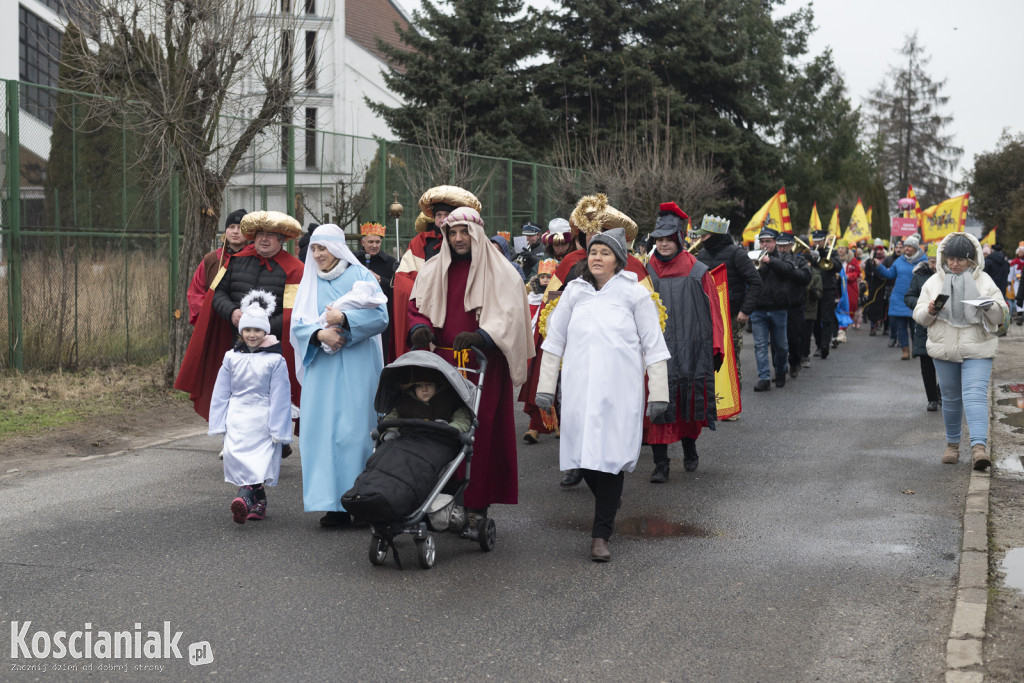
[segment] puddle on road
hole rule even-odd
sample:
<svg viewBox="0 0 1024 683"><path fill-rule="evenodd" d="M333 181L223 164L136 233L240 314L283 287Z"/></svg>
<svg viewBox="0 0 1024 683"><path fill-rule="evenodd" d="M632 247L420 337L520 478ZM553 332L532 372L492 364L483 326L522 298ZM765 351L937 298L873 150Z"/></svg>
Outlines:
<svg viewBox="0 0 1024 683"><path fill-rule="evenodd" d="M1024 548L1013 548L1008 551L1004 557L1001 564L1001 568L1005 575L1005 585L1024 592Z"/></svg>
<svg viewBox="0 0 1024 683"><path fill-rule="evenodd" d="M1020 395L995 400L995 404L1002 406L1014 406L1022 410L1020 412L1012 412L999 418L1000 422L1015 429L1018 433L1024 432L1024 385L1020 384L1009 384L1000 386L1004 391L1016 393Z"/></svg>
<svg viewBox="0 0 1024 683"><path fill-rule="evenodd" d="M637 516L615 521L615 534L635 536L646 538L695 537L701 538L714 536L713 532L693 525L669 521L663 518L652 516Z"/></svg>

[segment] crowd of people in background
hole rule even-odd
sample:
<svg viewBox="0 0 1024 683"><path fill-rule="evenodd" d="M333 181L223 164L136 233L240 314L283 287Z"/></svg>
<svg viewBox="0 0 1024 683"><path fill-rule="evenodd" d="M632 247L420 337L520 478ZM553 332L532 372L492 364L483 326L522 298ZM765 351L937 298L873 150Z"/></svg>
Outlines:
<svg viewBox="0 0 1024 683"><path fill-rule="evenodd" d="M235 522L261 521L267 514L266 486L274 486L296 433L301 453L304 509L323 513L320 525L343 528L354 522L340 501L372 456L377 382L385 365L412 349L428 350L459 369L474 369L478 352L488 361L476 413L473 470L461 501L468 516L463 535L473 539L486 524L492 506L518 503L518 444L535 445L546 435L558 438L563 489L585 482L595 496L589 558L605 563L626 473L635 471L643 443L652 448L651 484L664 484L671 478L669 448L679 441L684 471L698 469L697 440L704 429L717 429L722 382L743 390L740 356L745 329L753 336L756 376L750 386L757 393L783 389L813 363L827 361L855 330L886 338L903 360L919 359L927 412L943 411L946 446L941 463L958 462L961 417L967 417L974 468L988 467L986 400L992 360L1007 324L1024 322L1024 244L1008 260L999 244L987 250L971 235L956 233L924 246L916 234L893 242L838 243L819 230L802 237L763 226L752 251L736 241L724 219L709 214L689 233L690 216L671 200L661 203L655 223L643 229L600 194L582 197L568 217L523 224L518 238L486 227L478 198L463 188L439 185L423 193L415 235L402 254L387 254L383 223L363 223L355 253L342 226L311 224L304 233L298 221L279 212L236 210L226 217L223 244L198 263L187 297L194 331L175 386L187 392L214 434L223 435L224 480L239 488L229 507ZM530 421L520 438L515 429L516 395ZM283 247L299 237L298 259Z"/></svg>

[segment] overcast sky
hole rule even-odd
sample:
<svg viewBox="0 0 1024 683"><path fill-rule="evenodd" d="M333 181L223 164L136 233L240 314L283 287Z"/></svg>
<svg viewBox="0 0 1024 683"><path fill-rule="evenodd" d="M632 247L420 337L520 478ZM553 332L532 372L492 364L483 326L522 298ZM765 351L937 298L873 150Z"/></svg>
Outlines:
<svg viewBox="0 0 1024 683"><path fill-rule="evenodd" d="M810 40L810 53L815 56L831 46L835 63L843 74L853 106L861 105L871 90L880 84L890 65L902 63L898 51L905 43L905 36L917 30L920 43L931 60L925 70L935 81L946 79L945 93L950 99L945 112L955 118L947 131L955 135L955 143L965 149L960 168L971 168L976 154L993 151L1004 127L1015 133L1024 132L1024 36L1024 0L971 0L967 2L947 0L818 0L813 3L817 30ZM778 13L785 14L810 4L807 0L787 0ZM528 5L547 8L558 4L550 0L525 0ZM419 0L397 0L407 9L420 8ZM959 183L962 174L958 171L953 178Z"/></svg>

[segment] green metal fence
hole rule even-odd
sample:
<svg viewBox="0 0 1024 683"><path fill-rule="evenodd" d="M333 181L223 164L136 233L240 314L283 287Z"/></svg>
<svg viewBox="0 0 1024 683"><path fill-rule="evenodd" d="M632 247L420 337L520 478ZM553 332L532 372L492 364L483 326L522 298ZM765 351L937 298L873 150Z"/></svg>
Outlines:
<svg viewBox="0 0 1024 683"><path fill-rule="evenodd" d="M155 185L143 182L142 165L155 161L139 158L141 148L127 126L100 126L86 117L88 95L49 88L56 95L52 125L20 106L20 100L42 85L0 80L5 115L0 123L3 164L0 175L0 340L0 370L46 369L147 362L166 355L169 323L174 311L181 202L175 177ZM572 176L561 169L511 160L432 150L413 145L307 129L299 126L275 126L258 139L235 173L225 193L221 216L237 208L282 210L304 222L339 222L337 197L363 194L367 205L343 226L357 247L359 222L374 221L387 224L386 249L396 254L413 237L418 197L450 167L446 182L459 182L479 196L488 233L517 229L528 220L545 223L555 216L567 217L571 206L560 195ZM406 211L397 221L387 213L396 192ZM227 120L220 131L226 140L242 122ZM190 271L197 264L180 264Z"/></svg>

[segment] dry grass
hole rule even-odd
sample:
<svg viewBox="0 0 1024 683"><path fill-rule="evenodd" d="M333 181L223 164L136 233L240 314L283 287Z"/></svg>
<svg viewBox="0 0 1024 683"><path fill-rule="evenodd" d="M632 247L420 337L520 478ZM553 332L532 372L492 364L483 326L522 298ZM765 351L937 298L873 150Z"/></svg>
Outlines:
<svg viewBox="0 0 1024 683"><path fill-rule="evenodd" d="M89 246L85 237L59 250L53 245L36 244L32 250L27 249L22 263L23 355L25 368L41 370L109 365L121 363L147 363L167 353L168 269L165 244L149 249Z"/></svg>
<svg viewBox="0 0 1024 683"><path fill-rule="evenodd" d="M127 366L104 370L91 369L78 372L61 372L49 373L34 371L21 374L0 374L0 403L6 407L0 414L0 441L8 437L34 435L85 420L121 414L147 408L170 401L187 401L187 394L165 388L163 381L164 363L159 361L143 366Z"/></svg>

